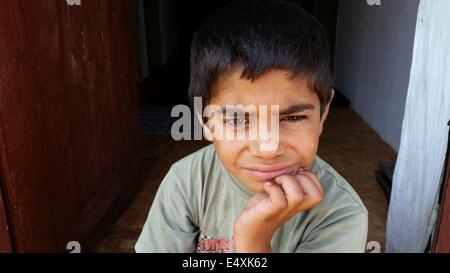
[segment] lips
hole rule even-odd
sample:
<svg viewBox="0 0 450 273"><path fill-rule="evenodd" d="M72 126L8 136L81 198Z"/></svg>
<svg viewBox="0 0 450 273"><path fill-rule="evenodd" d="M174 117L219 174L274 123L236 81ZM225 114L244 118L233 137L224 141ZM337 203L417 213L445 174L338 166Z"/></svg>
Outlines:
<svg viewBox="0 0 450 273"><path fill-rule="evenodd" d="M287 174L293 175L293 174L297 173L299 167L295 165L291 165L282 164L278 165L263 165L255 166L244 168L254 179L261 181L268 181L273 179L279 176Z"/></svg>

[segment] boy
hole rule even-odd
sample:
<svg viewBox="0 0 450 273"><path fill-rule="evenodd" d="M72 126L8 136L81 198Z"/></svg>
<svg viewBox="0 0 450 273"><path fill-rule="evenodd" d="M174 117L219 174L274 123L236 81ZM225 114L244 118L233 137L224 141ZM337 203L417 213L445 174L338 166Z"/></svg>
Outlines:
<svg viewBox="0 0 450 273"><path fill-rule="evenodd" d="M324 31L316 19L297 6L282 1L250 1L236 2L213 16L195 35L191 53L191 73L190 94L220 108L234 107L235 112L214 115L208 120L203 120L205 133L212 139L213 144L198 151L173 164L160 186L135 249L139 252L364 252L367 237L368 213L361 200L348 183L333 168L316 156L319 139L333 96L328 46ZM269 139L259 136L255 139L218 138L218 127L229 133L247 132L250 125L264 118L266 114L249 115L243 107L248 105L263 106L278 106L277 118L277 144L271 149L261 148ZM268 119L274 119L271 111Z"/></svg>

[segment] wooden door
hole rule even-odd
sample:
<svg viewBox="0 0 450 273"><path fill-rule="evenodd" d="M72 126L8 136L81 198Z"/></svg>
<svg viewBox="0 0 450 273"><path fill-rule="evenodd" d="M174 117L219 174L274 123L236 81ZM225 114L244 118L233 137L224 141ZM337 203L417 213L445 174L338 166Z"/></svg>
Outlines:
<svg viewBox="0 0 450 273"><path fill-rule="evenodd" d="M105 219L117 215L139 186L139 162L140 158L137 101L135 86L135 67L132 49L132 33L131 2L127 0L97 0L81 1L81 5L68 5L66 1L54 0L47 1L5 0L0 10L0 123L1 188L3 192L13 251L64 251L68 241L88 242L94 232Z"/></svg>

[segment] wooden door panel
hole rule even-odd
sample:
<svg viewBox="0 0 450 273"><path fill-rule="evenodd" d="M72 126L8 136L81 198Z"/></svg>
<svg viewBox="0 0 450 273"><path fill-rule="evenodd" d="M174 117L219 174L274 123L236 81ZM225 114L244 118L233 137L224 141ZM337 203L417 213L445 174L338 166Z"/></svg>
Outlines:
<svg viewBox="0 0 450 273"><path fill-rule="evenodd" d="M82 1L82 6L69 6L63 1L28 1L6 0L0 11L0 79L1 185L7 206L14 249L18 251L64 251L67 241L85 241L116 202L125 202L135 192L139 184L139 130L137 124L137 100L134 87L134 66L132 54L131 23L130 2L125 0L106 0Z"/></svg>
<svg viewBox="0 0 450 273"><path fill-rule="evenodd" d="M65 54L69 67L68 72L76 71L75 75L71 75L67 81L71 89L67 96L70 127L73 135L74 159L76 172L81 174L75 181L81 207L82 225L83 234L88 235L101 219L97 216L104 215L113 202L120 195L119 178L114 169L114 147L112 142L113 122L111 116L115 111L114 102L117 90L110 83L109 52L109 44L104 40L109 31L106 20L106 12L104 8L104 1L87 1L77 8L69 7L62 2L62 11L63 25L67 26L64 34L68 40Z"/></svg>
<svg viewBox="0 0 450 273"><path fill-rule="evenodd" d="M1 45L2 86L1 93L1 124L3 136L2 178L6 201L9 205L14 240L17 251L25 251L34 249L43 251L55 249L60 240L60 233L67 233L62 229L54 230L54 225L64 222L64 213L55 211L55 209L63 206L59 201L57 189L58 185L55 180L56 173L50 170L57 170L60 165L51 147L44 143L51 143L55 139L49 139L50 130L58 130L59 139L51 146L60 147L64 145L64 129L57 128L59 115L55 114L59 109L46 107L48 96L56 95L54 86L56 79L49 81L45 78L45 74L40 65L39 61L44 61L48 64L45 69L50 75L55 61L50 54L38 55L45 51L40 42L35 46L31 46L42 31L38 28L34 29L39 33L29 30L30 24L34 22L34 18L27 18L27 8L22 1L7 1L0 11ZM40 18L40 27L49 26L52 18L48 17ZM41 12L49 6L41 4L36 11ZM49 27L47 37L52 37L53 28ZM53 103L58 106L57 98L53 98ZM72 230L67 232L73 234L77 233ZM62 175L60 179L65 180ZM52 43L51 39L47 40Z"/></svg>
<svg viewBox="0 0 450 273"><path fill-rule="evenodd" d="M131 1L109 1L105 0L109 30L107 37L110 47L109 47L111 71L111 85L115 87L119 95L114 97L115 101L116 109L113 113L112 119L120 126L115 126L113 130L114 137L113 138L116 155L118 159L123 159L116 161L115 169L117 174L120 178L122 193L128 189L128 194L136 191L140 184L131 182L139 180L140 170L140 156L135 155L140 155L141 139L139 133L133 132L130 133L129 128L139 128L138 119L138 106L137 95L134 82L129 79L135 79L135 71L130 69L124 71L123 67L135 67L133 54L130 48L130 44L133 39L131 30L133 20L132 18ZM117 20L117 18L122 18L122 20ZM130 109L136 109L131 112Z"/></svg>

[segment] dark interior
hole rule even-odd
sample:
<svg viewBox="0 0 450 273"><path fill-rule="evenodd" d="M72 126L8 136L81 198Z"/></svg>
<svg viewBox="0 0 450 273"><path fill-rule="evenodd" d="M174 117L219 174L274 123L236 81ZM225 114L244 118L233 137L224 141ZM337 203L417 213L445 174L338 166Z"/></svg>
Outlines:
<svg viewBox="0 0 450 273"><path fill-rule="evenodd" d="M219 9L235 1L225 0L209 1L203 0L181 1L167 1L164 14L161 13L160 1L144 1L148 52L149 74L142 89L140 105L154 105L167 106L179 104L188 104L187 93L189 78L189 65L190 45L195 31L214 13ZM288 0L298 4L317 17L328 33L330 44L332 61L336 32L336 23L338 4L338 0ZM168 37L172 48L163 61L161 26L161 21L170 26Z"/></svg>

